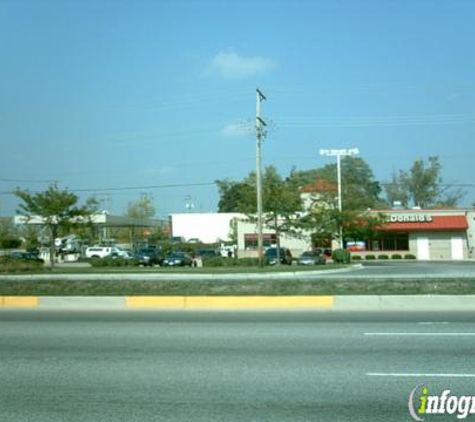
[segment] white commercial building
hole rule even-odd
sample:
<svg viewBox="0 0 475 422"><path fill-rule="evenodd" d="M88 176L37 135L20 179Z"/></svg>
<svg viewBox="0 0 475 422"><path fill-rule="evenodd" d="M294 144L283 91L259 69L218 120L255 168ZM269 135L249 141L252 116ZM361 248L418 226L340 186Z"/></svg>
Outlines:
<svg viewBox="0 0 475 422"><path fill-rule="evenodd" d="M196 239L204 243L212 243L229 242L237 238L238 257L257 257L257 232L256 223L252 221L245 214L237 213L185 213L183 214L172 214L171 217L172 236L187 241ZM293 255L298 255L304 251L311 249L311 244L310 233L303 233L298 236L290 236L282 233L280 237L281 246L290 249ZM264 246L268 247L276 244L276 237L274 231L264 226Z"/></svg>
<svg viewBox="0 0 475 422"><path fill-rule="evenodd" d="M172 237L183 238L185 242L191 239L196 239L203 243L214 243L227 242L232 240L232 231L233 233L232 222L236 219L245 218L244 214L234 213L185 213L181 214L171 214Z"/></svg>

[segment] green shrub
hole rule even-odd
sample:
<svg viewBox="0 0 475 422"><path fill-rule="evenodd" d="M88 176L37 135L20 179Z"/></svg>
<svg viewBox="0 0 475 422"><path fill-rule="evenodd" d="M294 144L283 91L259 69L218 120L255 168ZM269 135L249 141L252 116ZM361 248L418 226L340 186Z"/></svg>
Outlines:
<svg viewBox="0 0 475 422"><path fill-rule="evenodd" d="M22 242L20 239L11 237L6 237L0 240L0 247L3 249L13 249L18 248L21 246Z"/></svg>
<svg viewBox="0 0 475 422"><path fill-rule="evenodd" d="M248 267L258 266L259 264L259 262L258 258L239 258L238 260L239 266Z"/></svg>
<svg viewBox="0 0 475 422"><path fill-rule="evenodd" d="M127 261L127 265L130 267L137 266L139 265L139 260L135 258L130 259L126 260Z"/></svg>
<svg viewBox="0 0 475 422"><path fill-rule="evenodd" d="M118 267L137 266L139 261L135 259L115 258L90 258L89 263L94 267Z"/></svg>
<svg viewBox="0 0 475 422"><path fill-rule="evenodd" d="M160 241L162 242L157 242L157 246L160 246L164 255L167 255L174 251L182 251L188 253L191 257L195 257L200 249L216 249L221 245L217 243L212 244L196 243L173 243L173 244L168 241Z"/></svg>
<svg viewBox="0 0 475 422"><path fill-rule="evenodd" d="M375 255L369 254L370 255L366 255L365 258L367 260L374 260L376 259Z"/></svg>
<svg viewBox="0 0 475 422"><path fill-rule="evenodd" d="M391 257L391 259L395 260L399 260L403 258L402 257L400 254L393 254Z"/></svg>
<svg viewBox="0 0 475 422"><path fill-rule="evenodd" d="M413 260L417 259L416 258L416 256L412 254L405 254L404 257L404 259Z"/></svg>
<svg viewBox="0 0 475 422"><path fill-rule="evenodd" d="M210 257L202 259L203 267L217 267L230 266L234 264L234 263L229 262L229 258L217 257Z"/></svg>
<svg viewBox="0 0 475 422"><path fill-rule="evenodd" d="M345 249L337 249L332 252L332 258L335 263L349 263L351 259L351 255L349 251Z"/></svg>
<svg viewBox="0 0 475 422"><path fill-rule="evenodd" d="M30 272L36 272L46 270L44 266L44 262L41 260L23 260L13 259L9 257L0 257L0 273L7 273Z"/></svg>
<svg viewBox="0 0 475 422"><path fill-rule="evenodd" d="M211 257L203 259L203 267L231 267L229 266L238 267L247 267L258 266L258 258L238 258L240 259L235 258L215 257Z"/></svg>
<svg viewBox="0 0 475 422"><path fill-rule="evenodd" d="M385 254L380 254L382 255L378 255L378 259L381 260L385 260L389 259L389 256Z"/></svg>
<svg viewBox="0 0 475 422"><path fill-rule="evenodd" d="M352 256L351 259L355 261L359 261L362 260L362 257L358 255L354 255L356 256Z"/></svg>

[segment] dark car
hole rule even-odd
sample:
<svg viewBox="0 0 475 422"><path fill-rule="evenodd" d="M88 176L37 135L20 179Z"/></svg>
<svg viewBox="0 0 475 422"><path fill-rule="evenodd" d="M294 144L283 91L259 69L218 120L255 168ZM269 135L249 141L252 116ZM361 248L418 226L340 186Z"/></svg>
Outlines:
<svg viewBox="0 0 475 422"><path fill-rule="evenodd" d="M192 266L193 264L193 260L191 256L184 252L180 252L176 251L177 252L173 252L165 257L162 264L164 266Z"/></svg>
<svg viewBox="0 0 475 422"><path fill-rule="evenodd" d="M267 249L265 253L265 263L268 265L276 265L278 261L277 254L278 249L276 247L272 247ZM281 247L279 251L280 263L282 264L291 265L293 261L292 255L289 249Z"/></svg>
<svg viewBox="0 0 475 422"><path fill-rule="evenodd" d="M199 249L196 254L196 257L199 258L204 259L209 258L213 258L221 256L217 251L216 249Z"/></svg>
<svg viewBox="0 0 475 422"><path fill-rule="evenodd" d="M298 259L297 263L300 265L322 265L326 264L326 260L323 254L319 251L307 251L303 253L302 253Z"/></svg>
<svg viewBox="0 0 475 422"><path fill-rule="evenodd" d="M162 265L164 258L161 250L156 248L145 248L137 251L134 257L138 260L138 264L141 265L147 266Z"/></svg>
<svg viewBox="0 0 475 422"><path fill-rule="evenodd" d="M39 257L39 253L30 251L29 252L19 251L15 251L17 252L12 252L9 256L10 259L14 260L23 261L44 262L44 260L40 258Z"/></svg>

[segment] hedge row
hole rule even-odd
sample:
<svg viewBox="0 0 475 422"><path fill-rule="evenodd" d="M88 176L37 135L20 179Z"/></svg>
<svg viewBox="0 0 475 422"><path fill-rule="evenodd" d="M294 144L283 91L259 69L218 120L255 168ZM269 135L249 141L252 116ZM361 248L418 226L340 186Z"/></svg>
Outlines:
<svg viewBox="0 0 475 422"><path fill-rule="evenodd" d="M23 260L13 259L9 257L0 257L0 273L10 273L21 272L19 273L28 272L37 272L45 269L43 260Z"/></svg>
<svg viewBox="0 0 475 422"><path fill-rule="evenodd" d="M234 258L216 257L211 258L207 258L203 259L203 267L251 267L258 266L259 262L258 258Z"/></svg>
<svg viewBox="0 0 475 422"><path fill-rule="evenodd" d="M174 251L180 251L188 253L190 256L194 257L200 249L218 249L220 245L219 243L212 244L194 243L176 243L172 244L167 241L160 241L162 242L157 242L157 246L161 247L163 254L167 255Z"/></svg>
<svg viewBox="0 0 475 422"><path fill-rule="evenodd" d="M249 267L258 266L258 258L241 258L239 259L235 258L213 257L203 259L203 267ZM87 261L94 267L131 267L139 265L139 261L135 259L113 258L93 258Z"/></svg>
<svg viewBox="0 0 475 422"><path fill-rule="evenodd" d="M139 265L139 261L136 259L114 258L93 258L87 261L94 267L131 267Z"/></svg>
<svg viewBox="0 0 475 422"><path fill-rule="evenodd" d="M7 237L5 238L0 239L0 248L5 249L13 249L18 248L21 246L22 242L20 239L16 238Z"/></svg>
<svg viewBox="0 0 475 422"><path fill-rule="evenodd" d="M390 256L386 255L388 254L384 254L378 255L369 254L364 256L355 255L350 258L354 261L359 261L364 259L367 260L386 260L390 259L395 260L399 260L403 259L410 260L415 260L416 256L412 254L406 254L403 256L400 254L394 254Z"/></svg>

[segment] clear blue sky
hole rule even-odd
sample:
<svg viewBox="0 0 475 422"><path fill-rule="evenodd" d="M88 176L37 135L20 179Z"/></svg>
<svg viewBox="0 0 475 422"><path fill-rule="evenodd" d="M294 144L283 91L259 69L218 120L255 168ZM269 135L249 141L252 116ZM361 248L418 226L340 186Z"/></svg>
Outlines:
<svg viewBox="0 0 475 422"><path fill-rule="evenodd" d="M16 209L16 197L5 193L19 187L33 190L47 188L49 180L59 180L59 186L81 191L81 197L104 193L98 189L121 187L143 187L135 190L109 191L111 211L117 215L142 194L152 194L159 216L185 211L186 197L191 197L197 211L216 211L218 192L214 185L191 186L210 183L222 178L241 179L255 167L255 142L252 129L255 112L255 90L257 86L269 97L263 104L263 117L272 124L263 148L264 165L274 164L285 176L293 166L300 170L321 167L333 159L319 156L319 149L357 147L380 181L388 180L392 172L409 167L415 159L439 155L445 182L474 185L475 139L475 2L471 0L388 0L184 1L0 0L0 192L0 215L12 215ZM475 189L468 187L465 205L475 202ZM175 184L190 186L170 188L149 187Z"/></svg>

